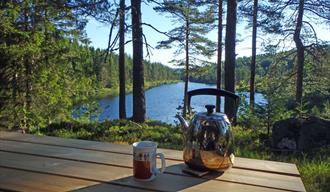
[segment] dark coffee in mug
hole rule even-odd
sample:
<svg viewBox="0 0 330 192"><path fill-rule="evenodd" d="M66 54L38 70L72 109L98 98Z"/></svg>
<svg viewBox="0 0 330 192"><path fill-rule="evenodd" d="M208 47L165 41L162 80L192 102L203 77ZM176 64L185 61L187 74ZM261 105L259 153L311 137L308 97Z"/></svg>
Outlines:
<svg viewBox="0 0 330 192"><path fill-rule="evenodd" d="M133 163L133 169L134 177L140 179L147 179L151 178L152 174L150 161L142 161L134 160Z"/></svg>
<svg viewBox="0 0 330 192"><path fill-rule="evenodd" d="M165 168L165 159L163 154L161 153L156 153L157 147L157 143L150 141L140 141L142 142L137 142L133 144L133 175L136 180L143 181L149 181L154 179L157 174L162 173L164 172ZM162 168L157 170L156 165L156 157L159 156L162 161Z"/></svg>

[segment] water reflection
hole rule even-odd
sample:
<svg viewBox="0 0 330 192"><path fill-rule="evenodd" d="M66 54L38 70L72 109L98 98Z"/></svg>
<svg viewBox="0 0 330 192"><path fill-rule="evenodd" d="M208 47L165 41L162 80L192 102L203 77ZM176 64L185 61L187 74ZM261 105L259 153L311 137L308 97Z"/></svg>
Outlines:
<svg viewBox="0 0 330 192"><path fill-rule="evenodd" d="M151 119L159 120L164 122L173 124L175 119L174 117L177 112L177 107L182 104L184 86L184 82L178 82L180 83L164 85L150 89L145 91L146 101L146 105L147 117ZM102 112L96 120L101 122L107 119L119 119L118 109L119 97L107 97L99 100L100 107L102 108ZM207 104L215 104L216 98L215 96L193 96L191 102L191 104L195 111L203 111L205 110L204 106ZM188 89L191 90L201 88L215 88L215 85L206 84L200 83L194 83L190 82ZM128 117L132 116L132 94L128 94L126 97L126 111ZM256 93L255 98L257 103L266 103L266 101L262 94ZM248 97L247 93L243 94ZM223 98L221 103L224 103ZM223 104L222 109L223 111Z"/></svg>

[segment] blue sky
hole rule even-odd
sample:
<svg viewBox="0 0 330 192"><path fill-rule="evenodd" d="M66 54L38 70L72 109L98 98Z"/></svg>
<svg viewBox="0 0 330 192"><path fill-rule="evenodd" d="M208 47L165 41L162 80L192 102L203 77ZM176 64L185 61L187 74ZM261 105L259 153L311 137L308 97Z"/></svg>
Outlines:
<svg viewBox="0 0 330 192"><path fill-rule="evenodd" d="M91 45L97 48L101 48L103 49L107 48L109 29L110 27L93 20L90 20L86 28L87 35L91 41ZM158 29L165 32L173 28L173 24L170 19L165 15L161 15L153 10L152 6L148 6L144 4L142 6L142 20L143 22L151 24ZM251 56L251 39L252 29L245 29L245 22L240 22L237 26L237 39L241 41L239 41L236 46L236 51L237 57L246 56ZM173 66L168 62L173 59L173 55L174 49L159 49L152 49L152 54L149 61L155 62L159 62L169 66ZM158 41L164 40L167 38L162 34L158 33L149 27L143 26L143 31L147 38L148 42L151 46L156 47ZM318 26L316 30L319 39L330 41L330 26L326 26ZM216 31L212 31L207 35L210 39L216 42L217 40L217 35ZM128 55L132 55L132 44L130 43L125 46L125 51ZM259 48L264 38L265 41L265 36L262 36L259 32L259 36L257 45ZM293 42L286 42L286 46L290 47L294 46ZM257 54L262 53L262 49L257 49ZM130 39L130 34L126 34L126 39ZM215 56L210 60L216 62L216 58ZM145 57L146 60L149 60L149 58ZM143 53L146 53L145 49Z"/></svg>

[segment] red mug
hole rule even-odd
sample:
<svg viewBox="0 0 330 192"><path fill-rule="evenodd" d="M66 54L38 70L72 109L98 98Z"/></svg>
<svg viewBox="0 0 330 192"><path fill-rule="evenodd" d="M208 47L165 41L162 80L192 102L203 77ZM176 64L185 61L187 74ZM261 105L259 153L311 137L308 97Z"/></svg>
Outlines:
<svg viewBox="0 0 330 192"><path fill-rule="evenodd" d="M165 163L165 158L163 154L161 153L157 153L157 143L150 141L139 141L141 142L137 142L133 143L133 175L136 180L141 181L150 181L154 179L155 179L156 175L164 172L166 164ZM162 164L161 168L159 170L156 166L156 160L157 156L159 156L161 160Z"/></svg>

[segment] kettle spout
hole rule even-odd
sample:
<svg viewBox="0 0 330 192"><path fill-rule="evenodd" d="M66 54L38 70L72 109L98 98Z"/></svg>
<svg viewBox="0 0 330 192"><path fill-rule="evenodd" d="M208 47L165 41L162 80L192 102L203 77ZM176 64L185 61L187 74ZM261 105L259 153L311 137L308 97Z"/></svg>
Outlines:
<svg viewBox="0 0 330 192"><path fill-rule="evenodd" d="M179 120L181 124L183 130L187 130L189 126L189 124L181 115L177 114L176 116Z"/></svg>

